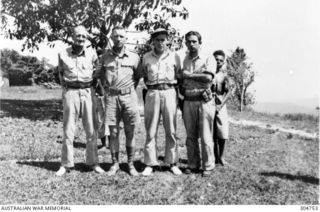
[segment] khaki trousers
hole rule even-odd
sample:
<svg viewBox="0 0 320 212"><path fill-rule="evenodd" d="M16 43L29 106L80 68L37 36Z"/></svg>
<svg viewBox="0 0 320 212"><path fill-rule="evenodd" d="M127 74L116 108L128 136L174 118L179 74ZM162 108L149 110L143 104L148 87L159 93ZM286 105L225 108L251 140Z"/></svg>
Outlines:
<svg viewBox="0 0 320 212"><path fill-rule="evenodd" d="M95 110L93 109L92 92L91 88L87 88L83 89L63 89L63 129L64 135L62 147L62 151L61 166L68 167L74 167L74 159L73 144L76 128L76 123L80 116L82 120L83 125L86 135L87 144L86 145L86 161L87 165L94 165L98 164L97 145L97 136L95 130L94 124Z"/></svg>
<svg viewBox="0 0 320 212"><path fill-rule="evenodd" d="M172 164L178 162L178 156L176 134L177 110L177 106L178 102L176 90L175 89L161 90L154 90L149 89L146 95L145 108L144 112L145 114L146 141L145 145L144 158L144 163L149 166L154 166L159 165L157 158L156 143L156 138L161 114L162 116L163 124L165 132L165 155L164 162L168 164Z"/></svg>
<svg viewBox="0 0 320 212"><path fill-rule="evenodd" d="M215 107L214 100L208 102L200 101L184 101L183 118L186 129L187 135L187 142L186 140L188 163L188 167L192 169L197 169L201 167L201 158L202 160L202 166L204 170L212 170L215 166L213 149L214 145L213 138L214 129L214 125ZM200 155L200 151L198 139L199 137L201 140L201 157Z"/></svg>

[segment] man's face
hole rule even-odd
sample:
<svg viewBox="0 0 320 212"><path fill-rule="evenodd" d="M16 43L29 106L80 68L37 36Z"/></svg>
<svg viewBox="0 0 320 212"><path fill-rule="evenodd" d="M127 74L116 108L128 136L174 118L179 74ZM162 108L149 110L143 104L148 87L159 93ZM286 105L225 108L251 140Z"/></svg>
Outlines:
<svg viewBox="0 0 320 212"><path fill-rule="evenodd" d="M122 48L124 46L126 39L126 33L124 29L117 29L112 32L111 38L113 42L115 47Z"/></svg>
<svg viewBox="0 0 320 212"><path fill-rule="evenodd" d="M220 68L222 67L224 63L224 59L226 59L221 55L217 55L216 54L215 59L217 63L217 67Z"/></svg>
<svg viewBox="0 0 320 212"><path fill-rule="evenodd" d="M84 46L85 43L87 38L87 33L84 29L80 28L76 28L78 29L75 29L73 37L74 44L80 46Z"/></svg>
<svg viewBox="0 0 320 212"><path fill-rule="evenodd" d="M193 35L192 35L186 38L186 45L189 51L192 52L197 52L199 50L200 46L200 44L197 36Z"/></svg>
<svg viewBox="0 0 320 212"><path fill-rule="evenodd" d="M161 34L157 35L157 36L153 38L153 42L155 50L158 52L163 52L165 51L167 47L168 41L167 35L163 34Z"/></svg>

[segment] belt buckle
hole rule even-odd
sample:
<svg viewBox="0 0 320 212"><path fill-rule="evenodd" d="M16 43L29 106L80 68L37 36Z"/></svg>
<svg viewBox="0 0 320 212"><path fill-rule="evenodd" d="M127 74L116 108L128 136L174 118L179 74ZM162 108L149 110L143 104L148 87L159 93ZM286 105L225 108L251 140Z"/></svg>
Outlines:
<svg viewBox="0 0 320 212"><path fill-rule="evenodd" d="M160 84L159 86L159 90L165 90L166 88L166 84Z"/></svg>

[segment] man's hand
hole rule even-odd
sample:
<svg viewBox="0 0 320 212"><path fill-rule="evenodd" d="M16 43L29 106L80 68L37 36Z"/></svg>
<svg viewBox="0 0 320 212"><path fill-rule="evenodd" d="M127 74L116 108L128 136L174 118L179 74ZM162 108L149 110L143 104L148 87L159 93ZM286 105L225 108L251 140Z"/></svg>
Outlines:
<svg viewBox="0 0 320 212"><path fill-rule="evenodd" d="M182 79L187 79L191 77L192 73L191 73L187 71L183 71L182 77L184 78Z"/></svg>
<svg viewBox="0 0 320 212"><path fill-rule="evenodd" d="M216 105L216 112L219 113L222 107L221 105Z"/></svg>

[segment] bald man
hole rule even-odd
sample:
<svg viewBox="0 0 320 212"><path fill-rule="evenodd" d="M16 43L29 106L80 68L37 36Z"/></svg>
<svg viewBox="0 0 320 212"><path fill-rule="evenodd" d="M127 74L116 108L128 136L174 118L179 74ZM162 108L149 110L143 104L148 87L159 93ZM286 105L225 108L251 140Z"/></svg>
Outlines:
<svg viewBox="0 0 320 212"><path fill-rule="evenodd" d="M56 173L57 176L61 176L70 171L74 166L73 143L76 127L76 122L80 116L81 117L87 140L86 149L86 162L95 172L100 173L104 172L98 164L97 147L97 136L95 131L94 122L95 112L93 109L93 94L92 87L93 73L97 60L96 52L91 48L86 48L85 46L87 38L87 30L82 26L76 26L73 31L73 45L67 48L63 51L59 53L59 63L58 67L60 79L63 89L62 97L63 99L63 135L64 133L62 148L61 167Z"/></svg>

